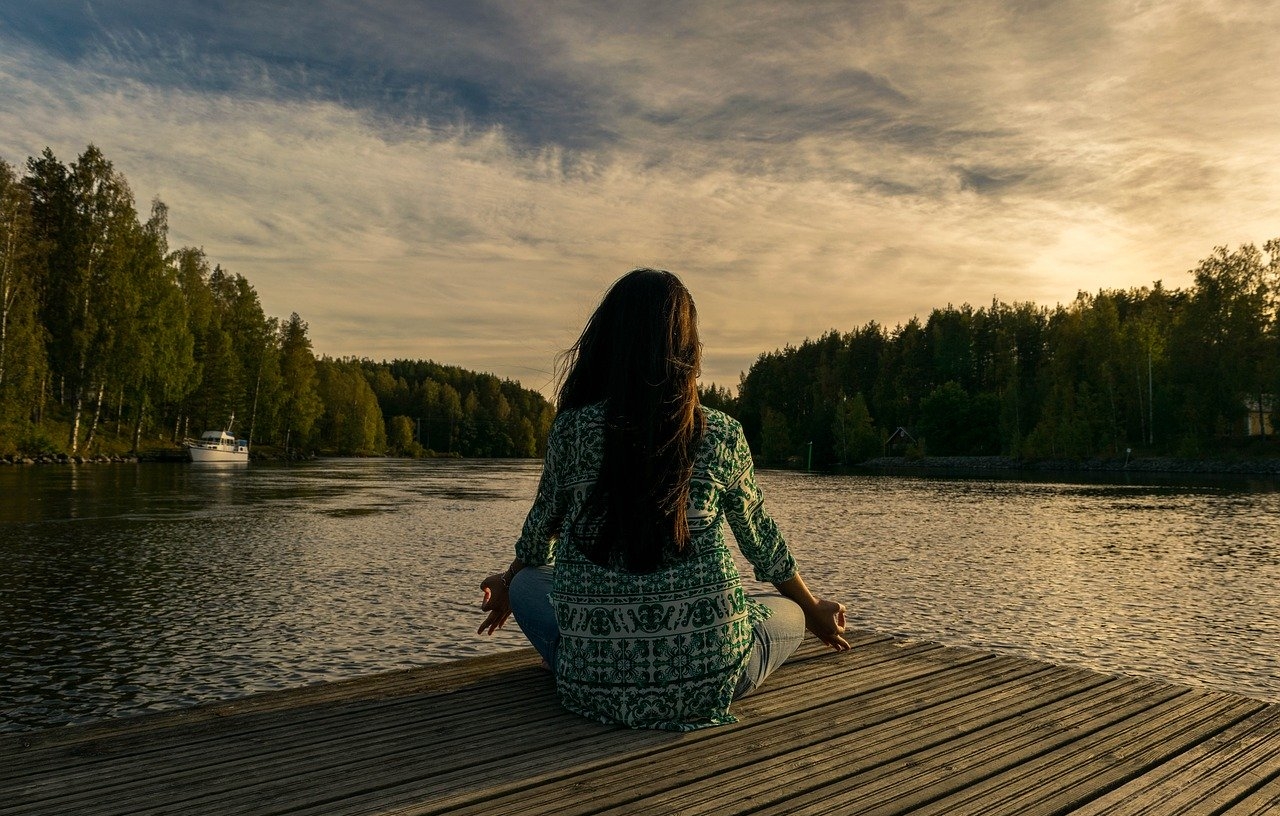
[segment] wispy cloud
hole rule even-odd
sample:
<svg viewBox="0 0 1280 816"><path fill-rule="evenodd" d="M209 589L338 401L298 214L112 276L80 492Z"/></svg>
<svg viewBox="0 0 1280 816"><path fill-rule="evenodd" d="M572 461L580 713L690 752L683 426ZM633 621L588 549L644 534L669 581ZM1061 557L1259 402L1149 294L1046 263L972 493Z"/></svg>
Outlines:
<svg viewBox="0 0 1280 816"><path fill-rule="evenodd" d="M1280 17L1266 2L866 3L644 3L609 9L597 4L248 3L233 15L215 3L23 4L0 2L0 156L16 163L48 145L67 161L92 140L125 172L142 202L156 194L170 205L173 243L203 245L213 260L251 279L271 314L302 313L320 353L435 358L544 385L555 352L569 344L604 286L633 265L660 265L683 274L698 299L707 346L706 378L730 384L760 351L873 319L890 325L949 302L989 303L992 297L1053 305L1082 289L1185 282L1182 273L1217 244L1264 240L1280 232L1280 76L1267 68Z"/></svg>

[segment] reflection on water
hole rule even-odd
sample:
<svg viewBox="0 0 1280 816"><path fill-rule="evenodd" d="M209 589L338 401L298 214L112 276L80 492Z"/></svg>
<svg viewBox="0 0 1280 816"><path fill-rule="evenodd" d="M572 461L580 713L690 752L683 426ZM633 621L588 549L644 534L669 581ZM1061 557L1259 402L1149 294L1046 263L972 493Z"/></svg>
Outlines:
<svg viewBox="0 0 1280 816"><path fill-rule="evenodd" d="M179 465L105 466L0 470L0 714L5 728L97 719L107 714L165 708L464 656L501 646L521 646L518 631L500 633L497 645L469 636L479 578L506 556L537 482L538 462L471 463L337 460L292 467L252 467L235 471Z"/></svg>
<svg viewBox="0 0 1280 816"><path fill-rule="evenodd" d="M7 468L0 478L0 730L26 729L183 705L524 646L514 629L488 639L475 637L479 579L505 564L538 479L538 462L330 460L295 466L254 466L233 470L174 465ZM1272 588L1280 584L1280 494L1271 483L1101 483L760 473L767 500L815 589L845 602L857 627L1006 651L1111 672L1136 673L1280 701L1280 605Z"/></svg>

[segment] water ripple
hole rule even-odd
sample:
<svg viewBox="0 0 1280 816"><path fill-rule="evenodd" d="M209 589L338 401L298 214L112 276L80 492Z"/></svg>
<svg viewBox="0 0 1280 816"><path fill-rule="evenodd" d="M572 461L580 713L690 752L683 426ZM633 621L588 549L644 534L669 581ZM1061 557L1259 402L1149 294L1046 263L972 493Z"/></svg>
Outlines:
<svg viewBox="0 0 1280 816"><path fill-rule="evenodd" d="M0 481L0 730L23 730L178 707L525 646L514 624L491 639L476 637L480 578L507 562L540 473L538 462L332 460L291 467L254 466L236 473L163 465L7 469ZM817 475L766 471L759 475L770 506L815 590L847 603L855 627L978 647L1109 672L1135 674L1280 701L1280 604L1271 588L1280 585L1280 492L1260 485L1087 483Z"/></svg>

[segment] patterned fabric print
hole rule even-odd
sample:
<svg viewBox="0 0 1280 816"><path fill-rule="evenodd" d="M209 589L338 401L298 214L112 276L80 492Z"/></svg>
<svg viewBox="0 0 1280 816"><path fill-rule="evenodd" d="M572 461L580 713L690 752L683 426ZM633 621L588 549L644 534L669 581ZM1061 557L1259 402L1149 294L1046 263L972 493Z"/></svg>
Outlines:
<svg viewBox="0 0 1280 816"><path fill-rule="evenodd" d="M588 561L575 544L571 522L585 502L599 470L603 442L604 408L599 404L560 414L553 425L538 493L516 546L517 556L530 567L555 563L552 601L562 635L557 654L557 683L563 705L590 718L637 727L687 730L736 721L727 708L752 646L752 627L770 612L746 596L722 531L726 520L758 580L776 584L794 576L796 565L773 520L765 512L740 424L720 412L704 409L708 426L696 457L688 509L691 543L690 554L655 573L638 575L605 568Z"/></svg>

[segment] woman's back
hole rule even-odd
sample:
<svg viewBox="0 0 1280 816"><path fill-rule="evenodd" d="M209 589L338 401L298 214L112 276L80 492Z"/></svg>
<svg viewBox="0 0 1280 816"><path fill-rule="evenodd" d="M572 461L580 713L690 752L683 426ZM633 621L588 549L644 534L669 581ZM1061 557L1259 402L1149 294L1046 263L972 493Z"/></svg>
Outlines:
<svg viewBox="0 0 1280 816"><path fill-rule="evenodd" d="M724 538L723 522L728 519L741 549L761 580L779 582L794 575L795 564L771 519L763 513L747 447L738 423L720 412L704 409L705 429L694 456L687 511L690 542L680 554L671 547L658 571L631 573L619 564L606 566L593 562L579 545L583 527L577 523L590 510L589 502L599 469L607 411L601 403L560 414L552 430L543 485L517 545L517 556L526 563L545 563L554 556L555 570L552 598L561 637L557 662L557 682L566 707L593 718L636 726L683 730L733 721L727 710L743 663L752 645L752 627L767 616L767 610L747 597Z"/></svg>
<svg viewBox="0 0 1280 816"><path fill-rule="evenodd" d="M538 492L507 571L484 579L482 609L489 613L478 631L493 633L512 613L547 665L554 668L563 705L589 717L633 726L685 730L734 721L728 710L733 697L749 693L797 648L807 626L835 648L843 649L843 607L810 594L773 520L764 512L746 441L736 420L699 406L697 388L701 351L693 299L677 277L662 270L637 269L620 278L608 291L565 359L567 365ZM758 579L772 583L785 598L748 598L724 540L723 523L726 519Z"/></svg>

